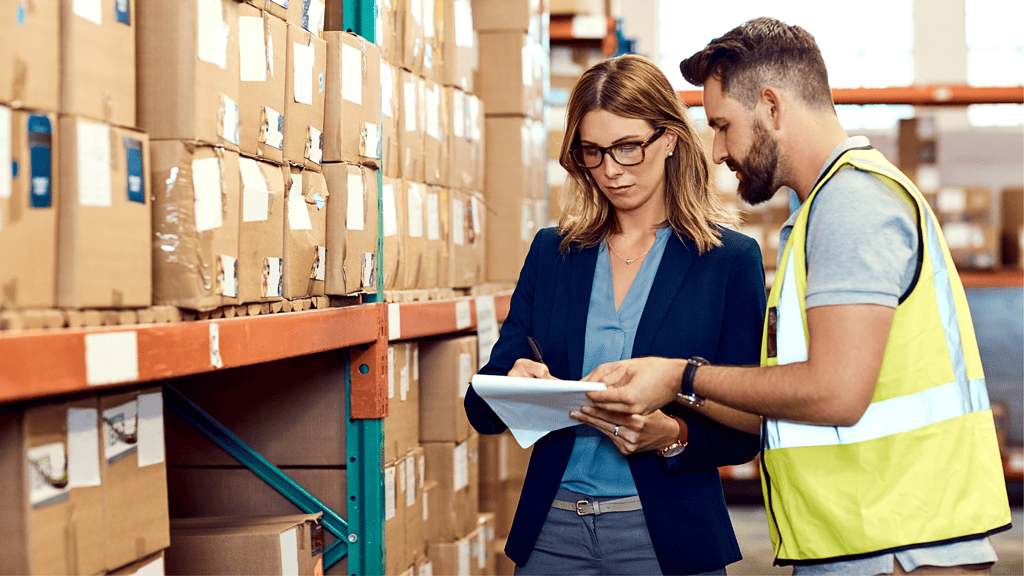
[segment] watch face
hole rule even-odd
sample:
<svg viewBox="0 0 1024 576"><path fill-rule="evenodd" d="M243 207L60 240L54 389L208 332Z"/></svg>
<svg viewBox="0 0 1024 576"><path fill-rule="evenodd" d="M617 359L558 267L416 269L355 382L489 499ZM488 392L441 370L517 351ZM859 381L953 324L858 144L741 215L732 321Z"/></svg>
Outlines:
<svg viewBox="0 0 1024 576"><path fill-rule="evenodd" d="M667 458L676 456L682 453L685 449L686 445L681 445L670 448L663 453L662 452L662 456Z"/></svg>

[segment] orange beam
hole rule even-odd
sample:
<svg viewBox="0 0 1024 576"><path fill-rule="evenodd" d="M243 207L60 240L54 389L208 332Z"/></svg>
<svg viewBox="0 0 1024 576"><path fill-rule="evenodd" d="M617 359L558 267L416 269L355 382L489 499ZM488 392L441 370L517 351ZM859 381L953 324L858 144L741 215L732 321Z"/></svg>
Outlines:
<svg viewBox="0 0 1024 576"><path fill-rule="evenodd" d="M874 88L833 88L833 100L838 105L858 105L879 104L929 106L963 106L972 104L1013 103L1019 104L1024 103L1024 86L1002 87L978 87L962 85L929 85L925 86ZM702 106L702 90L684 90L678 92L679 98L689 106Z"/></svg>
<svg viewBox="0 0 1024 576"><path fill-rule="evenodd" d="M399 306L399 335L391 340L403 340L447 335L475 329L477 325L475 296L448 300L426 301L392 304L388 306ZM503 322L508 313L511 292L495 294L495 311L498 323ZM468 324L460 328L458 323L457 310L458 305L468 306L469 314Z"/></svg>

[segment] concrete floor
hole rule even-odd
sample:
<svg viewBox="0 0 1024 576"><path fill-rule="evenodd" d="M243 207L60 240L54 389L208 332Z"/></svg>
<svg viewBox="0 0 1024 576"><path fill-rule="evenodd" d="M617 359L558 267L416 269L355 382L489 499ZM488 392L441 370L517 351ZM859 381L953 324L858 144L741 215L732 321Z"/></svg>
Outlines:
<svg viewBox="0 0 1024 576"><path fill-rule="evenodd" d="M773 574L791 574L792 568L773 566L773 556L764 507L759 505L729 505L729 511L744 559L727 567L729 576ZM993 567L993 575L1019 575L1024 574L1024 515L1021 507L1014 507L1012 511L1012 529L992 537L992 543L999 556L999 560Z"/></svg>

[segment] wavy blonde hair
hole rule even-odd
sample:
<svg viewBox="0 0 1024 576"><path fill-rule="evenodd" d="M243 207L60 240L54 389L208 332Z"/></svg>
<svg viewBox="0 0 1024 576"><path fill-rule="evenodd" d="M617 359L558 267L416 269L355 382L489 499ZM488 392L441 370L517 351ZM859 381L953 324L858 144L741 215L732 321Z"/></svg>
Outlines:
<svg viewBox="0 0 1024 576"><path fill-rule="evenodd" d="M580 145L579 124L589 111L603 110L625 118L645 120L654 128L664 127L677 135L674 154L665 159L665 200L668 226L681 238L686 237L693 241L701 254L721 244L719 226L733 225L737 220L724 207L710 186L710 171L707 153L676 93L661 70L647 59L636 55L625 55L603 61L587 70L574 86L568 102L566 135L562 144L559 163L570 175L560 197L562 212L558 225L562 239L560 247L563 251L575 246L582 248L595 246L617 230L614 208L597 186L589 171L576 165L571 156L571 149Z"/></svg>

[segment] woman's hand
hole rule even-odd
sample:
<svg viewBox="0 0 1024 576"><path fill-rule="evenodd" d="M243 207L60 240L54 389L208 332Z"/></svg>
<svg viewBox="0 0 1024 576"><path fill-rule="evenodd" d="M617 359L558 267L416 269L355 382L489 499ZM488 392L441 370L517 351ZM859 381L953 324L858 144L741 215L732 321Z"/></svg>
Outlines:
<svg viewBox="0 0 1024 576"><path fill-rule="evenodd" d="M679 425L675 419L658 410L646 416L632 415L606 410L592 406L583 406L580 410L571 412L570 416L576 420L589 425L602 432L614 442L619 451L626 455L663 448L675 442L680 436Z"/></svg>
<svg viewBox="0 0 1024 576"><path fill-rule="evenodd" d="M531 378L550 379L557 379L550 374L548 368L545 364L536 362L525 358L520 358L515 363L511 370L508 372L508 376L515 377Z"/></svg>

